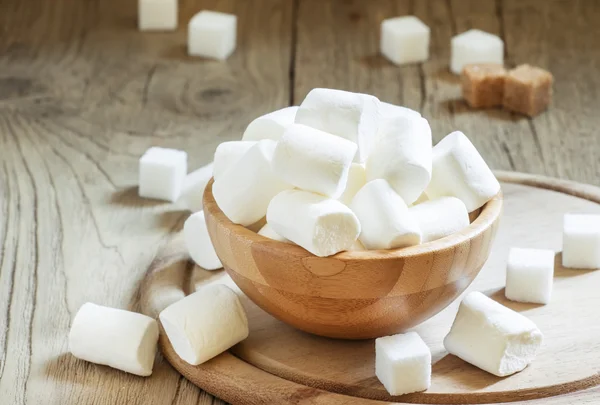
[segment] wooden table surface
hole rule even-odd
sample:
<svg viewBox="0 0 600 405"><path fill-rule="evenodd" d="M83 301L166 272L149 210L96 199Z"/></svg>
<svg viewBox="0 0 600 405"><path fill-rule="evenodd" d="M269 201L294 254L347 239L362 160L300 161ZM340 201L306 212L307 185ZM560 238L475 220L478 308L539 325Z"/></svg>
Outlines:
<svg viewBox="0 0 600 405"><path fill-rule="evenodd" d="M187 215L181 203L173 205L140 199L136 190L138 157L152 144L187 150L191 170L209 162L219 142L238 139L246 125L256 116L300 101L312 87L331 87L376 94L380 99L417 109L430 120L435 140L456 129L464 130L494 169L526 171L599 185L600 105L600 3L595 1L507 0L503 1L459 0L180 0L180 28L175 32L158 33L138 32L135 0L3 0L0 7L0 404L199 404L222 403L182 379L163 359L157 359L153 376L145 379L79 361L68 354L67 335L73 315L86 300L123 308L137 309L136 289L157 249L181 226ZM529 63L548 68L556 78L553 108L533 120L498 110L472 111L461 101L457 79L448 72L450 37L473 27L501 35L505 39L507 65ZM225 63L189 58L186 53L186 23L193 14L205 8L238 14L238 49ZM413 13L431 27L431 59L424 64L395 67L378 55L379 24L383 18ZM597 403L600 399L599 388L551 403Z"/></svg>

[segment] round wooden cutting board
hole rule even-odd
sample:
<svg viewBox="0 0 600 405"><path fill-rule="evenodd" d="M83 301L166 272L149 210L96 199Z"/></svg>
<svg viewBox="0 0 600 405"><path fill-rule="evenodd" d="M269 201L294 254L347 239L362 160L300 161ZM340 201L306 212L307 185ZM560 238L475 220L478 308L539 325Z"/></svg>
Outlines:
<svg viewBox="0 0 600 405"><path fill-rule="evenodd" d="M242 296L243 303L248 313L251 332L247 339L226 353L200 366L190 366L178 358L162 332L160 344L167 360L188 379L205 390L234 404L378 404L390 402L465 404L506 402L558 396L600 384L600 271L566 269L561 266L562 219L565 212L600 213L600 189L591 186L522 174L497 173L504 186L505 209L491 255L484 268L467 291L478 290L533 320L544 334L544 344L534 363L520 373L504 378L495 377L447 353L442 344L457 311L459 298L439 314L415 328L432 350L433 362L431 388L425 392L395 397L389 396L374 374L374 341L345 341L317 337L296 330L271 317ZM509 247L552 248L556 253L554 287L551 303L545 306L512 302L504 298L505 265ZM189 279L188 292L208 283L225 283L234 287L233 282L223 271L209 272L196 268ZM157 260L158 266L167 261Z"/></svg>

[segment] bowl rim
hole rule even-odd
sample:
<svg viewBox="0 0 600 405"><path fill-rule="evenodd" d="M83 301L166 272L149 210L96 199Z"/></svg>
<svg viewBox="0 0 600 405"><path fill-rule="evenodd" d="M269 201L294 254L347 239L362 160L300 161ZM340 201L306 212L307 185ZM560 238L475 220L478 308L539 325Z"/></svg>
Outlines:
<svg viewBox="0 0 600 405"><path fill-rule="evenodd" d="M305 256L323 259L339 259L345 261L368 261L386 259L400 259L441 252L466 242L478 236L492 226L498 219L502 213L503 199L502 189L483 206L474 221L460 231L436 240L409 247L383 250L347 251L340 252L330 256L320 257L309 252L300 246L267 238L241 225L234 223L227 218L215 201L212 189L215 178L211 178L206 186L203 197L203 209L209 212L216 220L229 228L237 236L245 239L247 243L267 243L297 255L304 251Z"/></svg>

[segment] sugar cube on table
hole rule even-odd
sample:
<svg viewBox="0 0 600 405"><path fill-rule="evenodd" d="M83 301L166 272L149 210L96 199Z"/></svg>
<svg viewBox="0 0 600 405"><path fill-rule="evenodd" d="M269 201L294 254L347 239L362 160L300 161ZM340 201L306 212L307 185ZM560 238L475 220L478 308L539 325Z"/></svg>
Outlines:
<svg viewBox="0 0 600 405"><path fill-rule="evenodd" d="M204 10L191 17L188 27L188 54L194 56L199 56L221 60L227 59L232 54L236 47L237 25L237 18L235 15L219 12Z"/></svg>
<svg viewBox="0 0 600 405"><path fill-rule="evenodd" d="M460 199L453 197L440 197L440 198L424 201L420 204L414 205L409 208L409 213L416 222L421 232L421 242L424 243L439 239L455 233L465 228L470 225L469 216L465 205Z"/></svg>
<svg viewBox="0 0 600 405"><path fill-rule="evenodd" d="M252 147L258 142L256 141L229 141L227 142L223 142L217 146L214 156L214 163L213 176L215 180L218 180L226 170L235 165L244 155Z"/></svg>
<svg viewBox="0 0 600 405"><path fill-rule="evenodd" d="M245 153L240 160L227 170L213 184L213 196L218 206L233 223L249 226L262 219L266 214L269 203L274 196L284 190L292 188L290 184L282 180L274 171L272 165L273 156L277 142L266 139L258 142Z"/></svg>
<svg viewBox="0 0 600 405"><path fill-rule="evenodd" d="M460 74L464 66L468 64L491 63L503 65L504 61L504 44L501 38L495 35L476 29L471 29L452 38L451 43L451 55L450 70L455 74Z"/></svg>
<svg viewBox="0 0 600 405"><path fill-rule="evenodd" d="M242 139L244 141L255 141L265 139L271 139L277 141L281 138L286 128L294 123L295 118L298 107L296 106L291 106L277 110L254 119L247 127L243 134Z"/></svg>
<svg viewBox="0 0 600 405"><path fill-rule="evenodd" d="M461 74L462 92L463 97L468 104L473 108L485 108L501 106L503 102L503 95L505 82L506 72L505 68L499 64L485 63L487 64L469 64L464 67Z"/></svg>
<svg viewBox="0 0 600 405"><path fill-rule="evenodd" d="M369 182L359 190L351 202L350 207L357 217L361 225L361 231L359 239L366 249L390 249L418 245L421 241L421 232L417 223L411 215L405 202L393 189L385 179L377 179Z"/></svg>
<svg viewBox="0 0 600 405"><path fill-rule="evenodd" d="M525 64L509 71L504 82L503 101L503 107L508 110L526 115L532 117L539 114L546 109L551 101L553 90L552 91L553 78L552 74L545 70Z"/></svg>
<svg viewBox="0 0 600 405"><path fill-rule="evenodd" d="M177 28L178 12L178 0L138 0L138 26L140 30L173 30Z"/></svg>
<svg viewBox="0 0 600 405"><path fill-rule="evenodd" d="M314 193L295 189L283 191L274 197L269 204L267 214L267 222L277 234L297 244L316 256L324 257L349 249L354 244L360 233L360 224L356 216L348 207L337 200Z"/></svg>
<svg viewBox="0 0 600 405"><path fill-rule="evenodd" d="M594 214L565 214L563 225L563 242L562 261L563 267L583 269L596 269L600 268L600 215Z"/></svg>
<svg viewBox="0 0 600 405"><path fill-rule="evenodd" d="M206 270L215 270L223 267L216 253L209 235L203 210L193 214L185 221L183 230L185 243L191 257L197 265Z"/></svg>
<svg viewBox="0 0 600 405"><path fill-rule="evenodd" d="M275 149L272 162L273 170L285 181L300 189L322 194L334 198L339 198L345 189L351 165L357 150L357 144L340 137L300 124L293 124L286 129Z"/></svg>
<svg viewBox="0 0 600 405"><path fill-rule="evenodd" d="M475 147L461 131L455 131L443 138L433 149L432 178L425 192L430 199L446 196L453 196L462 200L467 207L468 213L478 209L500 192L500 185L493 173Z"/></svg>
<svg viewBox="0 0 600 405"><path fill-rule="evenodd" d="M554 251L545 249L535 249L511 248L509 254L507 266L505 296L512 301L543 304L549 303L552 291L554 271L554 261L555 255Z"/></svg>
<svg viewBox="0 0 600 405"><path fill-rule="evenodd" d="M542 343L543 335L535 324L523 315L504 306L479 292L471 292L464 297L450 331L444 340L444 346L448 352L481 369L500 377L507 376L523 370L535 357Z"/></svg>
<svg viewBox="0 0 600 405"><path fill-rule="evenodd" d="M158 325L154 319L142 314L103 306L90 303L85 303L79 310L73 320L69 335L69 351L77 358L98 364L109 366L123 371L141 376L150 376L152 372L159 333Z"/></svg>
<svg viewBox="0 0 600 405"><path fill-rule="evenodd" d="M150 147L139 160L139 186L138 193L141 197L165 200L173 202L178 199L182 191L184 182L187 172L187 153L179 150L157 147Z"/></svg>
<svg viewBox="0 0 600 405"><path fill-rule="evenodd" d="M427 61L429 55L430 28L415 16L403 16L384 20L381 25L380 51L389 60L398 65Z"/></svg>
<svg viewBox="0 0 600 405"><path fill-rule="evenodd" d="M164 309L158 317L175 352L184 361L192 365L197 365L205 362L220 354L246 338L249 333L247 316L236 293L227 286L220 284L215 284L202 287L192 294Z"/></svg>
<svg viewBox="0 0 600 405"><path fill-rule="evenodd" d="M432 167L432 142L431 129L427 120L421 117L398 116L381 123L377 139L367 160L366 167L366 173L368 181L380 178L386 179L407 204L412 204L425 190L431 179Z"/></svg>
<svg viewBox="0 0 600 405"><path fill-rule="evenodd" d="M315 88L309 92L298 109L295 119L295 123L302 124L349 140L358 145L358 151L353 161L364 164L369 154L373 143L377 135L379 119L379 100L375 97L370 95L339 90L320 88Z"/></svg>
<svg viewBox="0 0 600 405"><path fill-rule="evenodd" d="M419 335L415 332L377 338L375 342L376 359L375 363L376 375L390 395L399 395L426 390L430 387L431 379L431 351Z"/></svg>

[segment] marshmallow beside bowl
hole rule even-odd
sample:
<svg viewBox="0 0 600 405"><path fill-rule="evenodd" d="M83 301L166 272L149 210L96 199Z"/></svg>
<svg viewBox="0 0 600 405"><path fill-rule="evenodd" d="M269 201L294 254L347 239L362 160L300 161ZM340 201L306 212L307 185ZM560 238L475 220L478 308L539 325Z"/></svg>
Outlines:
<svg viewBox="0 0 600 405"><path fill-rule="evenodd" d="M325 257L318 257L296 245L272 240L230 221L215 202L211 181L206 188L204 196L204 209L208 230L215 249L226 271L242 291L258 306L280 320L301 330L321 336L346 339L365 339L395 334L423 322L443 309L464 291L478 274L489 255L502 209L502 195L495 196L479 210L471 213L471 224L462 230L444 238L411 247L387 250L348 251Z"/></svg>

